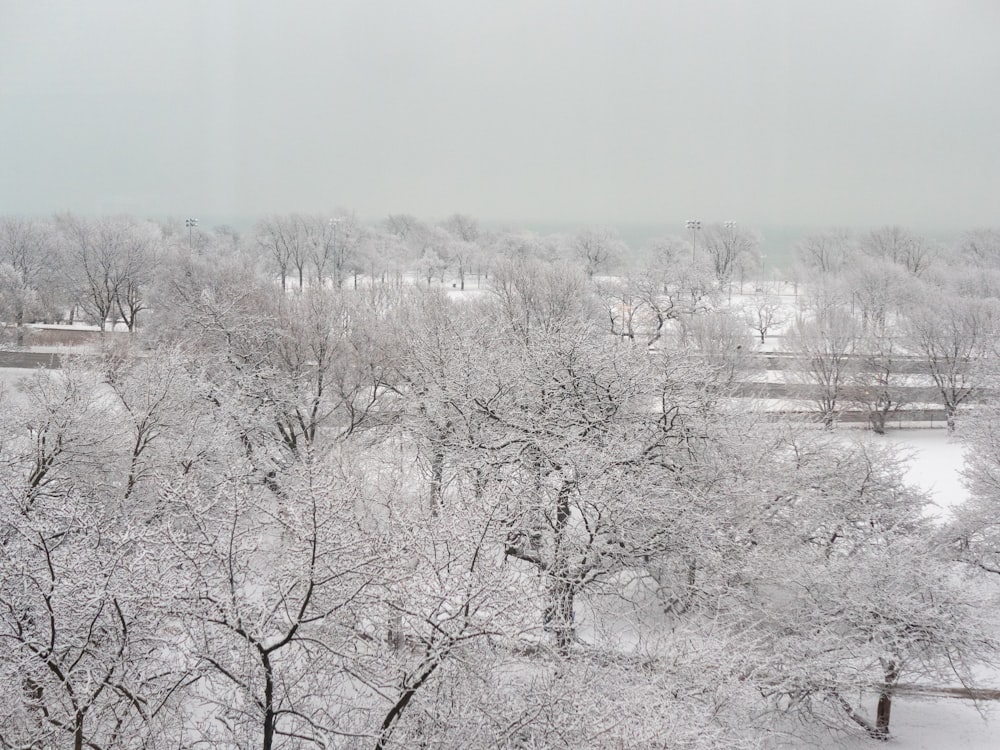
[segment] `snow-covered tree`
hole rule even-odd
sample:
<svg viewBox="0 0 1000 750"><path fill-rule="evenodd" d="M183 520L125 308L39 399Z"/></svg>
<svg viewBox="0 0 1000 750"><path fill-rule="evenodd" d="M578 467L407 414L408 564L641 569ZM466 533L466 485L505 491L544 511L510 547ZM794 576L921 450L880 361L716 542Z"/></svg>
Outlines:
<svg viewBox="0 0 1000 750"><path fill-rule="evenodd" d="M16 217L0 218L0 315L16 326L16 345L24 344L24 325L33 321L35 316L51 312L57 287L55 283L55 273L57 266L57 249L52 228L47 223Z"/></svg>
<svg viewBox="0 0 1000 750"><path fill-rule="evenodd" d="M120 317L131 332L138 327L138 314L147 307L147 295L154 276L161 242L160 229L154 224L127 217L109 217L90 219L70 214L55 217L66 265L74 286L74 301L104 332L115 317Z"/></svg>
<svg viewBox="0 0 1000 750"><path fill-rule="evenodd" d="M627 249L625 245L612 230L605 228L590 227L580 229L565 238L568 257L574 261L582 264L584 271L589 278L593 278L595 274L606 271L613 265L621 260Z"/></svg>
<svg viewBox="0 0 1000 750"><path fill-rule="evenodd" d="M760 336L760 344L764 344L767 333L774 328L784 325L788 316L785 304L780 294L780 287L774 283L766 282L761 282L755 289L752 295L742 305L743 316L748 326Z"/></svg>
<svg viewBox="0 0 1000 750"><path fill-rule="evenodd" d="M350 703L337 706L351 690L350 654L358 647L359 633L372 633L374 604L387 576L379 539L364 522L365 509L357 503L357 493L327 467L307 459L284 476L280 494L235 472L221 478L210 492L186 481L167 484L163 490L171 521L160 545L162 558L170 560L179 583L172 592L171 615L183 631L188 669L201 679L192 694L202 705L188 732L189 742L232 743L239 746L277 747L289 741L320 743L323 737L352 729Z"/></svg>
<svg viewBox="0 0 1000 750"><path fill-rule="evenodd" d="M732 615L750 624L745 633L755 632L760 650L750 678L779 715L800 715L832 725L855 724L876 740L889 738L892 698L903 683L919 678L971 680L970 663L992 651L992 642L977 603L936 540L935 530L923 512L928 498L904 483L901 461L888 446L863 441L851 442L795 438L775 458L779 485L772 496L758 499L760 516L748 541L753 546L744 560L758 614L737 609ZM853 702L859 693L872 696L876 711L869 715Z"/></svg>
<svg viewBox="0 0 1000 750"><path fill-rule="evenodd" d="M702 232L699 245L707 258L716 279L720 285L729 284L735 279L741 268L757 268L757 248L759 244L759 238L753 230L733 222L726 222L707 225Z"/></svg>
<svg viewBox="0 0 1000 750"><path fill-rule="evenodd" d="M920 355L928 369L944 408L949 429L954 431L959 408L975 396L982 386L977 380L979 366L988 358L995 355L995 337L1000 316L996 300L964 296L953 289L927 285L920 290L918 300L907 308L904 327L909 345Z"/></svg>
<svg viewBox="0 0 1000 750"><path fill-rule="evenodd" d="M845 392L853 372L852 357L855 353L857 344L857 328L850 312L837 305L825 305L816 308L812 316L808 317L800 315L788 337L792 347L802 358L802 369L796 373L801 382L809 385L821 420L825 427L832 428L844 406Z"/></svg>

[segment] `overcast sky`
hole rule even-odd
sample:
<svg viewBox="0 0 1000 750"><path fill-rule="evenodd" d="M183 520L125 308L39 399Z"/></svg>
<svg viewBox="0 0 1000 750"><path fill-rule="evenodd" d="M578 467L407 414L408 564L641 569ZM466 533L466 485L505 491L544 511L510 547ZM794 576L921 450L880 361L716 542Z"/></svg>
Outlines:
<svg viewBox="0 0 1000 750"><path fill-rule="evenodd" d="M271 212L353 209L367 219L401 211L432 219L461 211L489 220L607 223L734 220L757 224L952 227L1000 224L1000 3L995 0L565 0L338 0L59 0L0 0L0 214L74 211L146 215L254 217Z"/></svg>

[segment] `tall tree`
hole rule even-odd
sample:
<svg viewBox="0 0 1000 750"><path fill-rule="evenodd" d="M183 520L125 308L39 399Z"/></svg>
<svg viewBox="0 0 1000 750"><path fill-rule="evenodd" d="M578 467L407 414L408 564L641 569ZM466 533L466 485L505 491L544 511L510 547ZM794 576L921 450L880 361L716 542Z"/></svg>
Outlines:
<svg viewBox="0 0 1000 750"><path fill-rule="evenodd" d="M847 267L850 260L857 252L855 242L847 230L832 230L806 236L794 246L794 255L797 262L810 271L825 275L838 273Z"/></svg>
<svg viewBox="0 0 1000 750"><path fill-rule="evenodd" d="M924 238L898 226L887 226L875 229L860 239L859 246L862 252L872 257L886 260L899 265L915 276L922 276L940 254L940 250Z"/></svg>
<svg viewBox="0 0 1000 750"><path fill-rule="evenodd" d="M16 325L16 342L18 346L24 344L24 327L35 315L51 313L51 301L57 264L55 240L51 226L38 221L13 217L0 218L0 308Z"/></svg>
<svg viewBox="0 0 1000 750"><path fill-rule="evenodd" d="M270 750L289 740L321 744L321 738L345 729L341 713L329 705L353 681L347 655L357 646L356 633L371 629L367 619L383 580L390 579L377 536L366 533L352 491L325 465L303 460L285 478L280 495L237 476L221 477L215 488L207 492L185 481L165 488L173 522L162 546L185 585L174 592L176 612L185 629L192 669L205 676L196 694L210 716L198 726L202 742L252 744Z"/></svg>
<svg viewBox="0 0 1000 750"><path fill-rule="evenodd" d="M945 412L949 430L954 430L959 408L982 388L977 381L977 368L984 359L995 355L994 341L1000 313L996 300L964 296L945 288L927 285L922 290L918 302L911 305L906 314L905 330L909 343L922 357L941 399Z"/></svg>
<svg viewBox="0 0 1000 750"><path fill-rule="evenodd" d="M700 246L720 284L730 284L734 279L739 269L748 265L752 267L760 265L755 261L759 239L754 231L733 222L727 222L723 224L713 224L706 226L701 234Z"/></svg>
<svg viewBox="0 0 1000 750"><path fill-rule="evenodd" d="M132 332L138 326L138 314L146 307L146 295L154 274L160 236L159 228L150 223L137 221L128 217L108 217L91 220L66 213L57 217L56 221L71 272L76 285L76 302L94 321L105 332L116 312Z"/></svg>
<svg viewBox="0 0 1000 750"><path fill-rule="evenodd" d="M620 261L627 251L626 245L612 230L605 228L588 227L579 230L568 236L565 240L569 256L576 261L581 263L585 272L590 279L600 272L606 272L611 266Z"/></svg>
<svg viewBox="0 0 1000 750"><path fill-rule="evenodd" d="M846 400L846 391L853 373L853 358L857 345L857 329L853 318L848 311L839 306L824 306L816 309L814 315L807 317L800 315L789 337L795 349L803 357L803 367L797 373L800 380L810 385L820 419L827 429L833 428Z"/></svg>

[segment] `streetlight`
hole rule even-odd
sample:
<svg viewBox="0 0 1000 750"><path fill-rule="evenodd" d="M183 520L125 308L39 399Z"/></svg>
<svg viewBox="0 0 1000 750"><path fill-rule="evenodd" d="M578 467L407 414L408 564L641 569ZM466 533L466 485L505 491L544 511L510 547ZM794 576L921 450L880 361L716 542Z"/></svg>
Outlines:
<svg viewBox="0 0 1000 750"><path fill-rule="evenodd" d="M190 252L193 246L192 236L193 228L197 226L198 222L197 218L187 218L185 221L185 225L188 230L189 234L189 250Z"/></svg>
<svg viewBox="0 0 1000 750"><path fill-rule="evenodd" d="M686 223L686 228L692 231L692 261L695 261L696 249L696 233L701 227L701 220L688 220Z"/></svg>

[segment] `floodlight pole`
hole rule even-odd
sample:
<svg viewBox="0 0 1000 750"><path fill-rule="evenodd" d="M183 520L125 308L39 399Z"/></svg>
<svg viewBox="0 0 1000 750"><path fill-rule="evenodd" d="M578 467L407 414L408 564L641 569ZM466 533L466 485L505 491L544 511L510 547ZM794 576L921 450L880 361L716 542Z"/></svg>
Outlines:
<svg viewBox="0 0 1000 750"><path fill-rule="evenodd" d="M694 262L696 255L696 233L701 227L701 220L688 220L686 223L686 228L690 230L692 234L692 262Z"/></svg>
<svg viewBox="0 0 1000 750"><path fill-rule="evenodd" d="M193 228L197 226L198 222L197 218L187 218L185 221L185 225L188 230L189 236L189 253L193 247Z"/></svg>

